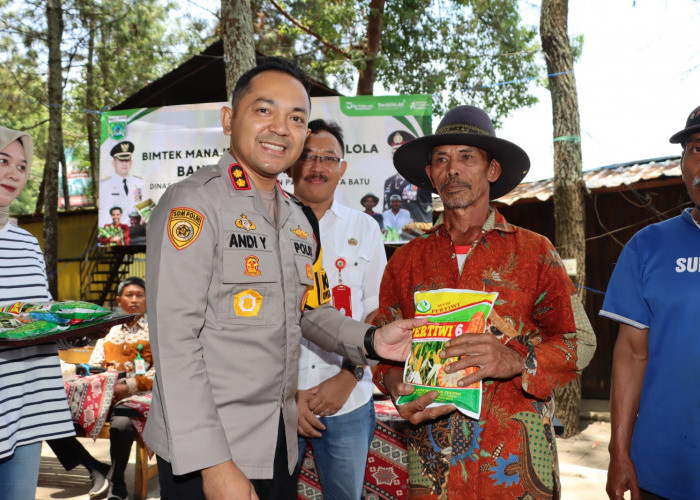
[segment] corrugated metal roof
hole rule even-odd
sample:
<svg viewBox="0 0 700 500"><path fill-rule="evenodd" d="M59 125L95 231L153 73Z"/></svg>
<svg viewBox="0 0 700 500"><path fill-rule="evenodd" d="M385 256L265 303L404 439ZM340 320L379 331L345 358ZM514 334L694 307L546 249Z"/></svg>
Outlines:
<svg viewBox="0 0 700 500"><path fill-rule="evenodd" d="M680 157L665 157L607 166L582 172L587 189L591 191L602 188L609 188L624 185L630 185L638 182L666 177L681 177ZM521 184L508 194L496 200L509 206L521 199L536 199L544 202L553 196L553 178Z"/></svg>

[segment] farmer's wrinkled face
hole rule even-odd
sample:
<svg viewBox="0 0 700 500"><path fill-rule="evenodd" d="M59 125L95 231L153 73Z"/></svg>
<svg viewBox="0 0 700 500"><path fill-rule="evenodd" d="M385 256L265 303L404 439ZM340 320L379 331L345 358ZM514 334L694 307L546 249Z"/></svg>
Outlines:
<svg viewBox="0 0 700 500"><path fill-rule="evenodd" d="M0 151L0 207L7 207L17 198L26 184L27 180L27 167L28 165L23 145L18 141L14 141Z"/></svg>
<svg viewBox="0 0 700 500"><path fill-rule="evenodd" d="M426 166L426 173L443 201L444 207L448 209L457 209L470 207L476 203L489 200L490 184L498 179L501 173L501 166L495 159L490 160L487 152L475 146L463 145L440 145L433 148L430 164Z"/></svg>

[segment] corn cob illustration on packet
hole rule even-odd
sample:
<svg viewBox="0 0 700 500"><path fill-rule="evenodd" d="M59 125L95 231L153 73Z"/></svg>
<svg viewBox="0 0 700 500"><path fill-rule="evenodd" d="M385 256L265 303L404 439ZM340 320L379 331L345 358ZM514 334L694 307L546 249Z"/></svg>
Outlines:
<svg viewBox="0 0 700 500"><path fill-rule="evenodd" d="M439 355L445 342L464 333L484 333L487 319L498 296L498 292L488 292L460 289L441 289L440 290L414 292L415 318L428 318L428 323L413 330L412 350L405 364L403 381L415 386L414 392L407 396L400 396L397 401L398 405L407 403L432 390L437 390L440 394L430 406L454 404L461 413L478 420L480 413L482 388L481 381L466 387L457 387L457 381L478 369L473 367L453 373L444 373L445 365L457 360L457 357L442 359Z"/></svg>

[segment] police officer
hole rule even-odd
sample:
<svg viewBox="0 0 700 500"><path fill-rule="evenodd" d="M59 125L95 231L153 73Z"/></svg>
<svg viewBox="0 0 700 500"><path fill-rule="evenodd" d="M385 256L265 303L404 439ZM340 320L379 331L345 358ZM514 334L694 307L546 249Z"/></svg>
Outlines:
<svg viewBox="0 0 700 500"><path fill-rule="evenodd" d="M417 222L432 222L432 197L430 192L412 184L397 172L385 180L384 187L384 197L383 212L391 209L390 198L396 194L402 198L404 208L409 211L412 221ZM402 145L416 138L404 130L398 130L388 135L387 142L391 149L393 154Z"/></svg>
<svg viewBox="0 0 700 500"><path fill-rule="evenodd" d="M148 313L156 372L152 405L145 433L146 441L158 458L162 498L199 498L296 499L296 483L293 473L297 457L297 412L294 400L297 384L297 364L301 334L327 350L338 352L358 365L378 356L404 360L410 350L410 328L423 323L403 319L377 330L342 315L329 304L328 282L319 266L318 225L311 209L300 206L280 189L276 175L290 167L301 152L306 137L310 103L304 73L287 61L272 57L240 77L233 94L232 109L224 106L221 115L224 134L231 136L230 149L216 165L205 167L165 191L149 220L147 264Z"/></svg>
<svg viewBox="0 0 700 500"><path fill-rule="evenodd" d="M113 159L114 171L110 177L101 181L100 188L100 227L112 222L107 208L117 205L123 209L121 223L128 225L129 221L127 214L136 210L136 204L140 203L144 198L143 181L140 177L130 174L132 163L132 155L134 151L134 144L129 141L123 141L118 143L111 149L110 154Z"/></svg>

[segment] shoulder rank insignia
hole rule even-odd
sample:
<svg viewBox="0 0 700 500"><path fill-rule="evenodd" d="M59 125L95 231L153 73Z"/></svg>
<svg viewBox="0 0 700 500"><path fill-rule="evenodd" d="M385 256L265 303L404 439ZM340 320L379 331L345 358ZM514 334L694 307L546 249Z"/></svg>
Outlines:
<svg viewBox="0 0 700 500"><path fill-rule="evenodd" d="M247 175L243 168L237 163L230 165L229 169L229 173L230 177L233 187L237 190L251 190L251 185Z"/></svg>
<svg viewBox="0 0 700 500"><path fill-rule="evenodd" d="M235 220L235 225L239 228L247 230L245 231L255 230L256 226L252 220L248 219L246 215L242 213L240 218Z"/></svg>
<svg viewBox="0 0 700 500"><path fill-rule="evenodd" d="M168 235L171 242L177 250L181 250L189 246L196 241L201 232L204 220L204 216L197 211L186 207L173 208L170 212L168 223Z"/></svg>
<svg viewBox="0 0 700 500"><path fill-rule="evenodd" d="M250 317L258 315L262 305L263 298L260 293L251 289L247 289L235 295L233 304L236 315Z"/></svg>
<svg viewBox="0 0 700 500"><path fill-rule="evenodd" d="M308 235L308 233L302 230L300 226L298 225L299 226L295 229L290 229L291 232L301 239L306 240Z"/></svg>
<svg viewBox="0 0 700 500"><path fill-rule="evenodd" d="M261 273L259 269L259 258L253 255L245 257L245 269L244 274L247 276L259 276Z"/></svg>

